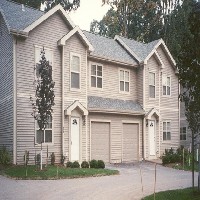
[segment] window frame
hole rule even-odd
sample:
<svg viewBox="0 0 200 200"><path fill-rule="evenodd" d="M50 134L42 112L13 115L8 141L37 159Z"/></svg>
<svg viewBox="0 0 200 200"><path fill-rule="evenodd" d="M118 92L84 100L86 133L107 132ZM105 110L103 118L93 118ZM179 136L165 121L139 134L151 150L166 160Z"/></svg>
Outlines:
<svg viewBox="0 0 200 200"><path fill-rule="evenodd" d="M119 93L128 94L130 94L130 75L130 70L129 69L119 68L118 72L119 80ZM122 91L121 92L120 85L121 80L120 77L120 71L123 71L124 73L124 80L122 80L124 83L124 90ZM129 91L126 91L125 90L125 84L127 81L125 81L125 72L128 72L129 73L129 77L127 78L129 78L128 82L129 84L128 90L129 90Z"/></svg>
<svg viewBox="0 0 200 200"><path fill-rule="evenodd" d="M70 91L80 91L81 89L81 55L76 53L70 52ZM71 86L72 72L75 73L79 73L79 88L72 88ZM72 70L72 64L71 66L72 62L72 58L73 56L78 57L79 57L80 65L79 67L80 71L79 72L75 71Z"/></svg>
<svg viewBox="0 0 200 200"><path fill-rule="evenodd" d="M95 62L90 62L89 65L89 71L90 69L89 76L90 77L89 80L90 88L94 90L103 90L103 79L104 81L103 77L103 73L104 69L103 68L104 68L103 64ZM94 75L91 74L92 66L92 65L96 65L96 67L97 69L97 66L101 66L102 67L102 77L101 75L102 83L102 87L100 88L97 87L97 77L101 77L96 75L98 74ZM96 77L96 87L92 87L91 84L91 79L92 75L94 77Z"/></svg>
<svg viewBox="0 0 200 200"><path fill-rule="evenodd" d="M152 71L149 71L148 76L148 90L149 96L148 94L149 98L150 99L151 99L155 100L156 98L156 73ZM150 97L150 86L153 86L155 90L155 97ZM150 83L150 79L149 76L150 78L150 73L153 74L154 74L154 79L155 85L151 85Z"/></svg>
<svg viewBox="0 0 200 200"><path fill-rule="evenodd" d="M171 142L171 120L166 120L162 121L162 138L163 142ZM167 133L170 132L170 139L166 139L164 141L164 123L166 123L166 128L165 132ZM167 123L170 123L170 130L168 131ZM167 134L166 137L167 138Z"/></svg>
<svg viewBox="0 0 200 200"><path fill-rule="evenodd" d="M164 81L164 80L162 82L162 96L166 97L170 97L171 96L171 76L165 75L163 75L163 79L164 79L166 79L166 85L164 85ZM167 78L169 78L170 80L170 82L169 87L167 84ZM170 94L167 94L167 88L168 86L170 89ZM166 94L164 94L164 86L166 87Z"/></svg>
<svg viewBox="0 0 200 200"><path fill-rule="evenodd" d="M180 128L180 141L187 141L187 127L185 126L181 127ZM183 130L184 127L185 129L185 133L182 132L181 134L181 128ZM181 139L181 135L185 135L185 139Z"/></svg>

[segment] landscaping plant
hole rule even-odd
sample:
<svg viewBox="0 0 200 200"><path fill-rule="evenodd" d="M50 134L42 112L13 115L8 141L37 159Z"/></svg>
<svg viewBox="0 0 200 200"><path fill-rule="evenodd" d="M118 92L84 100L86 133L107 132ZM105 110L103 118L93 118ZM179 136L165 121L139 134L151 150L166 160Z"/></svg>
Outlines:
<svg viewBox="0 0 200 200"><path fill-rule="evenodd" d="M94 159L90 161L90 168L98 168L98 164L97 160L94 160Z"/></svg>
<svg viewBox="0 0 200 200"><path fill-rule="evenodd" d="M68 161L66 165L67 168L72 168L72 162Z"/></svg>
<svg viewBox="0 0 200 200"><path fill-rule="evenodd" d="M72 168L80 168L80 164L76 161L75 160L72 164Z"/></svg>
<svg viewBox="0 0 200 200"><path fill-rule="evenodd" d="M5 146L4 145L2 149L0 149L0 164L5 165L9 165L11 161L11 158L9 153Z"/></svg>
<svg viewBox="0 0 200 200"><path fill-rule="evenodd" d="M54 165L55 163L55 156L54 151L51 155L51 165Z"/></svg>
<svg viewBox="0 0 200 200"><path fill-rule="evenodd" d="M105 164L103 160L98 160L97 162L98 168L100 168L104 169L105 168Z"/></svg>
<svg viewBox="0 0 200 200"><path fill-rule="evenodd" d="M87 161L83 161L81 164L81 168L89 168L89 163Z"/></svg>

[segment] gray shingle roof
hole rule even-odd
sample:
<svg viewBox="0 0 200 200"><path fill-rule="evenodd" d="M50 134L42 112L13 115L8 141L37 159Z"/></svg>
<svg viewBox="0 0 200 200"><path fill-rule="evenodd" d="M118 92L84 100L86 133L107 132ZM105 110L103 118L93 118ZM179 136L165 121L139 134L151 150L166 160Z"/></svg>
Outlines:
<svg viewBox="0 0 200 200"><path fill-rule="evenodd" d="M88 96L88 110L104 110L113 111L129 113L137 113L144 114L144 111L141 106L137 103L133 101L129 100L121 100L117 99L105 98L94 96Z"/></svg>
<svg viewBox="0 0 200 200"><path fill-rule="evenodd" d="M127 52L126 50L122 48L122 46L118 44L118 42L113 39L106 37L101 36L97 34L95 34L85 31L83 31L85 35L90 42L94 48L94 50L91 54L91 55L103 58L121 62L129 64L136 65L137 63Z"/></svg>
<svg viewBox="0 0 200 200"><path fill-rule="evenodd" d="M23 30L30 25L44 14L45 13L41 11L36 9L25 6L23 7L25 8L23 12L22 9L22 5L20 4L5 0L0 0L0 11L4 13L1 14L4 15L7 24L9 29L22 30Z"/></svg>
<svg viewBox="0 0 200 200"><path fill-rule="evenodd" d="M120 36L118 36L135 54L143 61L144 61L144 60L151 52L154 48L157 43L158 43L160 39L146 44L139 42L136 41L132 39L128 39Z"/></svg>

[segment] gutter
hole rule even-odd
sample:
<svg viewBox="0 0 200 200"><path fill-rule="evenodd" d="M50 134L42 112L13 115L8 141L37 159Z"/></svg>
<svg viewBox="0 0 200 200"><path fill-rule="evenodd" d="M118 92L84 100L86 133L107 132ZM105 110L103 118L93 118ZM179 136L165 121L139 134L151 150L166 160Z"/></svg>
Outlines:
<svg viewBox="0 0 200 200"><path fill-rule="evenodd" d="M28 36L28 32L23 31L16 29L10 29L10 33L16 36L19 36L27 38Z"/></svg>

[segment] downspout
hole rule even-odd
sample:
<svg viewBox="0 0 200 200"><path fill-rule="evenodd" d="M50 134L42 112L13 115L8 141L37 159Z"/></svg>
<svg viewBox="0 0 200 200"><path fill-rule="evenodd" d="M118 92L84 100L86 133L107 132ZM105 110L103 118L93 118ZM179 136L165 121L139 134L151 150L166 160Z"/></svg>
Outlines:
<svg viewBox="0 0 200 200"><path fill-rule="evenodd" d="M143 138L144 142L143 146L144 150L143 153L144 151L144 155L143 159L145 160L146 156L146 121L145 116L144 114L143 123ZM143 108L146 113L145 106L145 66L147 65L143 64Z"/></svg>
<svg viewBox="0 0 200 200"><path fill-rule="evenodd" d="M17 164L17 40L13 35L13 164Z"/></svg>

